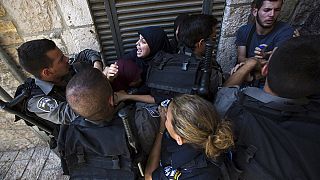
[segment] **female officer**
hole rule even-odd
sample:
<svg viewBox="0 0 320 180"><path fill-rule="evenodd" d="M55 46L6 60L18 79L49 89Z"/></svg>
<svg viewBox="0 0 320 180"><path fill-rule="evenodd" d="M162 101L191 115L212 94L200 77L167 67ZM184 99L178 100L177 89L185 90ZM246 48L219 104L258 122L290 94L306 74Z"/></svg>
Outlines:
<svg viewBox="0 0 320 180"><path fill-rule="evenodd" d="M163 108L160 108L161 120L160 130L158 134L152 150L149 156L145 174L146 179L221 179L220 169L215 161L219 156L222 153L226 152L233 144L233 137L231 129L228 122L219 119L213 107L210 103L196 95L183 95L173 98L170 103L166 113L165 113Z"/></svg>

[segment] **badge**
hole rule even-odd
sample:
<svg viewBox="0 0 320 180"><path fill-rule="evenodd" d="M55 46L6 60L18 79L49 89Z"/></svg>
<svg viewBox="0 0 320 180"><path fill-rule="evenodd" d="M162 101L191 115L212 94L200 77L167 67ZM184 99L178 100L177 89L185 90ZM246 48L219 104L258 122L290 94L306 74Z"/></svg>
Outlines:
<svg viewBox="0 0 320 180"><path fill-rule="evenodd" d="M163 168L165 176L170 180L178 180L181 175L181 172L176 169L175 170L171 167L173 166L166 166L165 168L164 166L164 170Z"/></svg>
<svg viewBox="0 0 320 180"><path fill-rule="evenodd" d="M37 106L37 108L45 112L50 112L57 107L58 107L58 104L56 100L50 97L43 97L38 101Z"/></svg>
<svg viewBox="0 0 320 180"><path fill-rule="evenodd" d="M151 116L151 117L155 118L160 117L160 115L157 109L157 106L153 106L155 107L144 107L148 112Z"/></svg>

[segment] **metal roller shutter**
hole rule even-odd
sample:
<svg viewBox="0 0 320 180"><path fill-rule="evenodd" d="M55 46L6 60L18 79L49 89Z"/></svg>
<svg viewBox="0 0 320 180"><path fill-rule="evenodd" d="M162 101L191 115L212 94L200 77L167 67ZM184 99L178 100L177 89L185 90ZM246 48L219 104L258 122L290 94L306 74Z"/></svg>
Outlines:
<svg viewBox="0 0 320 180"><path fill-rule="evenodd" d="M133 49L138 38L137 31L142 27L158 25L164 28L167 33L169 38L173 38L173 22L177 15L184 13L194 14L202 12L205 5L210 7L212 3L212 14L221 22L225 5L225 1L223 0L177 0L89 0L90 7L99 38L103 53L107 61L111 61L115 60L123 55ZM220 30L220 22L219 24L218 33Z"/></svg>
<svg viewBox="0 0 320 180"><path fill-rule="evenodd" d="M217 27L217 38L216 45L214 49L215 53L216 52L219 42L220 38L218 37L220 37L221 25L224 13L225 5L225 0L214 0L213 3L212 10L212 14L216 17L219 22L219 23ZM216 53L213 54L216 55Z"/></svg>
<svg viewBox="0 0 320 180"><path fill-rule="evenodd" d="M113 60L118 58L117 57L121 54L116 50L114 40L112 34L108 17L107 18L107 13L105 5L105 0L90 0L88 1L96 30L96 31L98 35L98 39L100 43L101 48L101 52L105 61Z"/></svg>
<svg viewBox="0 0 320 180"><path fill-rule="evenodd" d="M167 33L169 38L173 36L173 22L177 15L181 13L202 13L202 0L187 0L183 1L171 0L154 0L144 1L130 0L132 1L124 0L120 0L115 3L117 11L119 25L124 51L127 52L135 47L135 43L138 39L137 32L142 27L157 25L163 27Z"/></svg>

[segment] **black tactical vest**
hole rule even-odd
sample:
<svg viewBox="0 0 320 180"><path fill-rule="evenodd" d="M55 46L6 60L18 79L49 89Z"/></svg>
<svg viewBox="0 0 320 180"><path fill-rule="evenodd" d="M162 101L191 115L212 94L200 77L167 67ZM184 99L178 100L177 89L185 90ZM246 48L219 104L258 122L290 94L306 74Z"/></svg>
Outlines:
<svg viewBox="0 0 320 180"><path fill-rule="evenodd" d="M235 135L237 139L236 146L236 150L233 159L238 168L237 171L243 179L320 179L320 139L320 117L319 100L307 99L308 98L296 100L274 97L267 94L262 91L258 91L249 88L240 93L239 100L233 104L225 116L233 122Z"/></svg>
<svg viewBox="0 0 320 180"><path fill-rule="evenodd" d="M104 122L100 124L95 124L80 117L79 117L69 125L63 125L60 130L58 145L58 148L61 154L61 158L64 171L65 174L69 174L71 178L80 178L123 179L135 179L135 174L133 171L132 163L129 149L127 144L125 132L124 128L119 118L114 119L112 123Z"/></svg>

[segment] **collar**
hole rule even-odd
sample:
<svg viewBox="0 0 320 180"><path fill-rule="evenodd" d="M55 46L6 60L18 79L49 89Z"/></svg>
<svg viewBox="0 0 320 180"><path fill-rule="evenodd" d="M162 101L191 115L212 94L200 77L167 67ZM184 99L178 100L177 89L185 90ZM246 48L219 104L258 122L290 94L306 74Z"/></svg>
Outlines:
<svg viewBox="0 0 320 180"><path fill-rule="evenodd" d="M304 108L301 109L301 106L302 107L309 104L310 102L311 101L307 98L291 99L275 96L272 95L267 93L264 91L258 88L253 87L249 87L242 90L242 92L246 95L255 99L265 104L265 106L269 107L273 109L286 110L291 110L298 111L303 110L304 112Z"/></svg>
<svg viewBox="0 0 320 180"><path fill-rule="evenodd" d="M172 165L173 169L176 169L191 161L197 157L198 155L202 154L202 151L193 147L191 144L185 144L181 145L181 146L176 143L171 137L167 137L165 136L168 141L167 151L171 154L171 167Z"/></svg>
<svg viewBox="0 0 320 180"><path fill-rule="evenodd" d="M52 90L54 86L54 84L50 82L44 81L37 78L35 78L35 84L40 87L40 89L46 94L44 95L48 95Z"/></svg>
<svg viewBox="0 0 320 180"><path fill-rule="evenodd" d="M281 97L277 96L274 96L268 93L267 93L261 89L253 87L248 87L243 90L243 93L260 101L264 103L276 102L288 104L297 104L301 105L308 104L309 102L309 100L307 98L291 99Z"/></svg>

